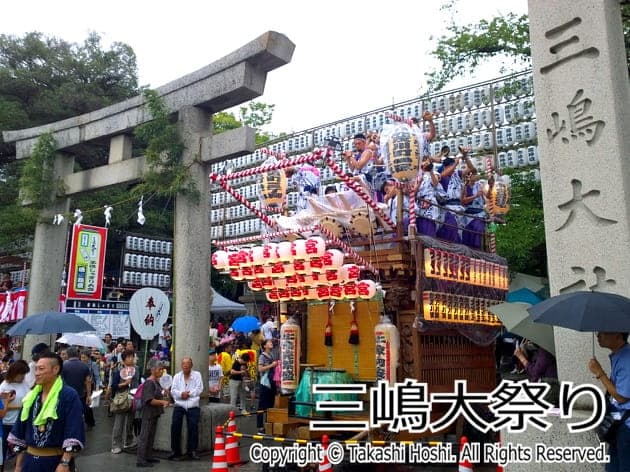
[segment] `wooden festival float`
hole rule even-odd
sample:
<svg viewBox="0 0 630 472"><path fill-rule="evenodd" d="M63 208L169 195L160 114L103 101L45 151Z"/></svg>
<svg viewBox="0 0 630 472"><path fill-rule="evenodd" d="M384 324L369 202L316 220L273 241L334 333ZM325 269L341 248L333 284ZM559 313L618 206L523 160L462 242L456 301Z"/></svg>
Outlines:
<svg viewBox="0 0 630 472"><path fill-rule="evenodd" d="M318 437L322 432L308 430L309 420L325 417L334 420L369 420L369 388L379 380L388 380L391 384L408 378L427 383L430 392L453 392L455 379L466 379L468 392L489 392L496 387L494 341L500 328L500 321L487 310L487 306L504 301L508 286L508 269L505 260L494 253L494 233L486 233L487 252L417 234L415 230L414 198L410 199L409 231L389 218L382 204L375 202L362 186L345 173L337 162L334 143L305 155L290 157L272 155L262 166L239 172L210 175L210 179L255 214L268 228L262 235L213 242L220 249L211 256L214 267L228 272L234 280L246 282L252 291L264 291L268 300L279 304L282 315L293 314L281 328L282 393L268 412L266 433L283 436L295 435L303 439ZM304 164L327 166L349 188L347 192L310 198L310 211L305 215L284 216L287 182L284 170ZM399 209L403 194L415 194L419 164L413 134L403 130L388 142L391 159L390 171L399 181ZM364 401L364 412L319 412L313 407L316 400L351 400L351 395L312 394L309 386L319 383L362 383L368 385L368 394L356 398ZM249 201L229 184L232 179L260 175L261 208ZM506 209L506 189L497 185L490 190L489 214ZM438 419L450 405L433 404L432 419ZM394 436L399 439L411 439L436 435L427 432L420 435L401 432ZM378 430L371 430L372 437L393 437ZM397 221L403 221L400 209Z"/></svg>

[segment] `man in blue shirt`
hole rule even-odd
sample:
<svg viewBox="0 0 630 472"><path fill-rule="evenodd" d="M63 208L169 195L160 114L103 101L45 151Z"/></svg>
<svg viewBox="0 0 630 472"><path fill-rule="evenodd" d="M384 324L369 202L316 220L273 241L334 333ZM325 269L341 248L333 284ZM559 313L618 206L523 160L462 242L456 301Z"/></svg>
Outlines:
<svg viewBox="0 0 630 472"><path fill-rule="evenodd" d="M598 332L597 336L598 342L601 347L610 349L611 373L609 378L596 358L589 361L589 369L602 384L610 396L611 410L619 412L620 416L630 409L630 365L630 346L627 342L628 333L620 333ZM609 448L610 463L606 467L606 472L618 472L630 470L630 415L617 430L616 438Z"/></svg>

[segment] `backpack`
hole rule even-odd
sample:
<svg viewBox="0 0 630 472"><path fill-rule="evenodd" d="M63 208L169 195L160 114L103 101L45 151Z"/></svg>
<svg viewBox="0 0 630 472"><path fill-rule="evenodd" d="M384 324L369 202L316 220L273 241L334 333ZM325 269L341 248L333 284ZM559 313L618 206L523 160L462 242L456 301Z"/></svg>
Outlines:
<svg viewBox="0 0 630 472"><path fill-rule="evenodd" d="M145 380L145 382L140 384L136 390L136 391L133 396L133 400L132 409L135 413L136 412L142 409L143 405L142 400L142 395L144 386L146 382Z"/></svg>

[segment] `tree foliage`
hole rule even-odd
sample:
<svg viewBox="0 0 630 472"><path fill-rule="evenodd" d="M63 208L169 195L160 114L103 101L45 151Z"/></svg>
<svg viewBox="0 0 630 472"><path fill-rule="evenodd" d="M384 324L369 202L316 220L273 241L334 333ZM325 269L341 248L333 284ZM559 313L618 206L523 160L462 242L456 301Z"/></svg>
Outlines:
<svg viewBox="0 0 630 472"><path fill-rule="evenodd" d="M41 125L89 112L134 96L138 93L136 57L130 46L117 42L105 49L98 34L92 32L82 44L72 43L36 32L30 32L21 37L0 34L0 131L20 129ZM19 250L33 234L37 215L35 208L21 206L18 201L20 176L28 181L48 182L54 185L48 168L33 169L34 161L15 161L15 146L3 142L0 135L0 219L2 226L0 233L0 251ZM43 148L47 155L51 155L50 142L47 149ZM37 193L41 195L48 194L45 189Z"/></svg>
<svg viewBox="0 0 630 472"><path fill-rule="evenodd" d="M232 112L218 112L213 115L213 132L217 134L228 130L238 128L242 126L249 126L256 129L256 144L260 145L273 138L269 133L261 131L261 127L271 122L275 105L262 102L251 101L239 108L239 116L238 120Z"/></svg>
<svg viewBox="0 0 630 472"><path fill-rule="evenodd" d="M483 19L477 23L464 25L457 24L454 19L458 17L456 10L457 0L448 0L442 10L451 11L451 23L446 29L449 33L440 37L432 54L440 63L439 68L427 74L430 92L441 90L457 77L464 76L491 58L496 58L502 61L500 73L517 70L531 65L531 54L529 32L529 19L527 15L518 15L511 13L489 19ZM630 71L630 2L622 2L621 8L627 63Z"/></svg>
<svg viewBox="0 0 630 472"><path fill-rule="evenodd" d="M510 188L511 196L511 208L506 217L506 224L498 227L496 236L498 253L507 259L511 272L521 272L541 276L546 276L546 252L543 207L541 182L532 178L530 174L519 171L510 174L511 182Z"/></svg>

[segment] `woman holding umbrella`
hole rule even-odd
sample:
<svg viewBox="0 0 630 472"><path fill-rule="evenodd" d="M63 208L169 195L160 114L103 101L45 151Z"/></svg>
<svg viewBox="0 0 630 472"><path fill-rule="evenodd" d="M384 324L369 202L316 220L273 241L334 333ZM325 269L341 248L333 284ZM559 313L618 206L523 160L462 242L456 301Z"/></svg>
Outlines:
<svg viewBox="0 0 630 472"><path fill-rule="evenodd" d="M625 419L617 430L615 439L610 445L608 453L611 461L606 466L606 472L613 472L630 470L630 346L627 342L628 333L597 332L597 339L600 346L611 350L610 358L611 366L611 373L609 378L598 361L594 358L589 361L588 367L595 377L601 382L607 393L610 409L613 413L617 412L620 418Z"/></svg>

